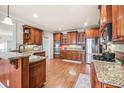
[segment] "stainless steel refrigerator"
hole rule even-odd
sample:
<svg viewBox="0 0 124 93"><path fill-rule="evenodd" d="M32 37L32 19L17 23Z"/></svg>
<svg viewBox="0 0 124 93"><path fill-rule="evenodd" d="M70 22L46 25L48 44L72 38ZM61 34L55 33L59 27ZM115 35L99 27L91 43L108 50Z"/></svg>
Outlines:
<svg viewBox="0 0 124 93"><path fill-rule="evenodd" d="M60 41L55 41L54 44L54 54L60 55Z"/></svg>
<svg viewBox="0 0 124 93"><path fill-rule="evenodd" d="M99 39L97 38L93 38L95 39L86 39L86 63L91 63L93 59L93 55L94 53L98 53L99 51Z"/></svg>

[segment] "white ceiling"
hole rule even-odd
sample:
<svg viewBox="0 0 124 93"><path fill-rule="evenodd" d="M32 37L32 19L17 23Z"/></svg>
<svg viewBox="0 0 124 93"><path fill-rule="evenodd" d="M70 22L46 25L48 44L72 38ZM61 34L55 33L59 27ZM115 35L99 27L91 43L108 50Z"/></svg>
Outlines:
<svg viewBox="0 0 124 93"><path fill-rule="evenodd" d="M64 5L12 5L14 6L10 6L10 16L12 16L14 18L18 18L26 21L31 22L38 27L39 27L45 30L56 31L58 31L60 27L62 30L66 30L73 29L82 28L84 27L84 23L86 23L89 25L87 26L94 25L98 24L99 15L98 6L96 5ZM0 8L0 12L1 11L5 13L6 13L6 7L8 6L2 6L1 4ZM33 14L37 14L40 17L34 19Z"/></svg>

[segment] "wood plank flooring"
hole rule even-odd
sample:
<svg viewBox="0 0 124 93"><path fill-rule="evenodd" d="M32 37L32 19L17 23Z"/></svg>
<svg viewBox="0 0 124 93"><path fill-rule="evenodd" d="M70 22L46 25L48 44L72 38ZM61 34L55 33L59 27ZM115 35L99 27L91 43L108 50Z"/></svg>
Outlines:
<svg viewBox="0 0 124 93"><path fill-rule="evenodd" d="M88 70L85 68L87 68L85 64L79 64L67 62L65 62L60 59L53 59L49 61L48 61L46 65L46 82L44 86L44 88L72 88L76 82L77 79L80 73L87 73L88 75Z"/></svg>

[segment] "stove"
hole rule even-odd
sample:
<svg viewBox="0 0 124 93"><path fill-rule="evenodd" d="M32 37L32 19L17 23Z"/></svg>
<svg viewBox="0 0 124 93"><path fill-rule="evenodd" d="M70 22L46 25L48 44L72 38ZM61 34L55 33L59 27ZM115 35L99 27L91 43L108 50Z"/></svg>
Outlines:
<svg viewBox="0 0 124 93"><path fill-rule="evenodd" d="M115 62L115 54L114 53L110 53L106 52L106 53L101 54L103 55L93 55L93 59L95 60L106 61L111 62Z"/></svg>

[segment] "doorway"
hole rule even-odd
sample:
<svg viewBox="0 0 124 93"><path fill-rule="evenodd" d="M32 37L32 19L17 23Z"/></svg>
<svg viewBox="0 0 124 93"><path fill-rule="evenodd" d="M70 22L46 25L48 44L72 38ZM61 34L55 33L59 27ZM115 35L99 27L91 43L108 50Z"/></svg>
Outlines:
<svg viewBox="0 0 124 93"><path fill-rule="evenodd" d="M45 52L45 54L47 61L50 57L50 46L49 37L45 36L43 38L43 49Z"/></svg>

